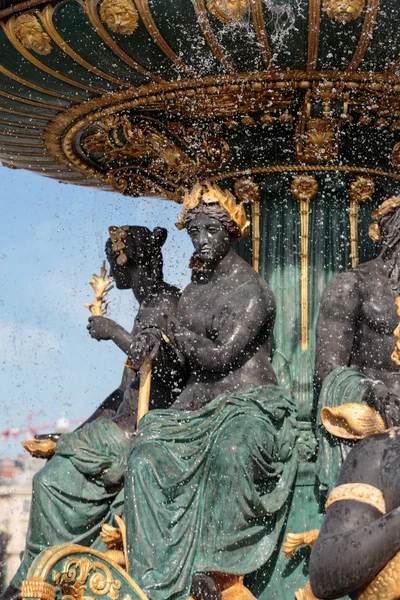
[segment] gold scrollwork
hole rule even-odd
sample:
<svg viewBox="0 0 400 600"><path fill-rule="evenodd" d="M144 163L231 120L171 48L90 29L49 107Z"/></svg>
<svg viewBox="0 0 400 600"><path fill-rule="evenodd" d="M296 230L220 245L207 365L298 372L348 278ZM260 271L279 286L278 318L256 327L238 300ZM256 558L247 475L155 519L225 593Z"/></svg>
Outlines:
<svg viewBox="0 0 400 600"><path fill-rule="evenodd" d="M124 35L132 35L138 27L139 19L138 13L132 1L133 0L103 0L100 6L100 14L102 21L106 24L108 28L117 33Z"/></svg>
<svg viewBox="0 0 400 600"><path fill-rule="evenodd" d="M14 26L16 35L18 39L24 47L41 55L47 55L51 53L52 49L49 36L42 28L37 18L32 14L22 14L16 18Z"/></svg>
<svg viewBox="0 0 400 600"><path fill-rule="evenodd" d="M248 0L207 0L207 10L211 13L220 21L224 24L235 24L241 21L247 13L249 7L248 4Z"/></svg>
<svg viewBox="0 0 400 600"><path fill-rule="evenodd" d="M365 4L365 0L324 0L323 7L327 13L328 17L340 23L347 23L359 17L364 9Z"/></svg>
<svg viewBox="0 0 400 600"><path fill-rule="evenodd" d="M93 561L85 557L81 559L73 557L67 560L61 572L53 571L53 581L60 589L64 595L63 600L70 599L78 600L84 597L88 587L93 594L99 596L103 596L107 595L112 600L118 600L120 590L122 585L120 580L114 580L110 569L105 565L97 561ZM94 573L89 577L94 570Z"/></svg>
<svg viewBox="0 0 400 600"><path fill-rule="evenodd" d="M185 148L183 151L166 133L156 127L154 121L141 120L132 122L128 117L117 115L111 115L96 123L97 130L83 139L83 147L88 154L102 165L111 167L116 162L121 163L121 159L132 160L138 160L145 165L148 171L173 182L178 178L186 183L192 178L202 173L214 170L225 164L228 159L230 152L229 146L224 139L213 135L200 134L193 128L185 129L183 126L173 130L170 125L169 129Z"/></svg>

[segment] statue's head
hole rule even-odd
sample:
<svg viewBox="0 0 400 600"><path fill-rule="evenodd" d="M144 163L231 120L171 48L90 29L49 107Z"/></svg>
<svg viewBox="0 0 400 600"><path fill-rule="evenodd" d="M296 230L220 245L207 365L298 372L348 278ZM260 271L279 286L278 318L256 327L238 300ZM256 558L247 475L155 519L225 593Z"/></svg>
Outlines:
<svg viewBox="0 0 400 600"><path fill-rule="evenodd" d="M121 227L113 226L109 227L110 238L107 240L105 250L110 266L110 274L113 278L118 289L128 289L131 285L131 279L130 274L133 268L140 266L145 267L148 271L150 276L156 280L162 279L162 266L163 266L161 249L167 238L167 230L163 228L158 227L151 231L146 227L125 225Z"/></svg>
<svg viewBox="0 0 400 600"><path fill-rule="evenodd" d="M384 201L376 210L371 213L371 217L376 221L369 226L369 234L372 240L377 243L381 243L388 248L392 248L400 242L400 196L394 196Z"/></svg>
<svg viewBox="0 0 400 600"><path fill-rule="evenodd" d="M243 204L238 204L232 194L227 190L222 190L216 185L207 183L203 185L198 184L185 196L180 217L177 225L178 229L186 228L193 242L196 256L204 263L215 263L222 259L227 253L233 241L238 240L247 235L250 225Z"/></svg>

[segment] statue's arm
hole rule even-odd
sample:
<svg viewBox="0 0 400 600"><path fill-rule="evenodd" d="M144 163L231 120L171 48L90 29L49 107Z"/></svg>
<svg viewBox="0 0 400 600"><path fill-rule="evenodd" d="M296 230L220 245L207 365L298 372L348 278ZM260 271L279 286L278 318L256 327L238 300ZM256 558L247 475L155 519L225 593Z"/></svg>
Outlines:
<svg viewBox="0 0 400 600"><path fill-rule="evenodd" d="M250 285L237 291L235 297L231 299L231 312L220 326L216 340L195 333L181 324L177 319L169 317L167 324L167 336L169 332L179 351L191 362L209 371L219 371L241 357L260 332L274 318L275 306L271 295L270 305L268 300L258 287Z"/></svg>
<svg viewBox="0 0 400 600"><path fill-rule="evenodd" d="M321 299L316 331L316 344L315 375L317 388L320 389L325 378L331 371L340 366L349 366L355 335L355 331L361 305L357 275L353 270L333 278L325 288Z"/></svg>
<svg viewBox="0 0 400 600"><path fill-rule="evenodd" d="M326 600L341 598L369 583L400 549L400 507L383 516L381 512L372 506L355 500L341 500L330 506L310 558L309 572L312 590L316 597ZM376 479L373 475L374 465L378 458L375 454L369 455L368 446L374 443L374 438L369 438L359 443L349 454L336 485L347 483L365 483L376 486ZM364 469L359 468L364 462Z"/></svg>

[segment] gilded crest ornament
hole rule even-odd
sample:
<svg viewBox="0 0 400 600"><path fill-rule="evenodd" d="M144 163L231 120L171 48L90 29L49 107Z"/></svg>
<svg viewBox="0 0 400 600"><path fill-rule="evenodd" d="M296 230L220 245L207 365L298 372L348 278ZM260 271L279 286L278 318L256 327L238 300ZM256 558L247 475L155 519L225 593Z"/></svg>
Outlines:
<svg viewBox="0 0 400 600"><path fill-rule="evenodd" d="M207 9L220 21L224 24L236 24L242 20L248 10L248 0L207 0Z"/></svg>
<svg viewBox="0 0 400 600"><path fill-rule="evenodd" d="M338 125L337 120L330 118L311 118L307 120L303 119L300 120L297 132L298 143L296 149L298 159L308 163L325 163L337 158L339 150L338 143Z"/></svg>
<svg viewBox="0 0 400 600"><path fill-rule="evenodd" d="M47 55L51 53L52 49L49 35L43 30L41 25L37 18L32 14L22 14L16 18L14 28L15 26L15 33L18 39L24 47L41 55Z"/></svg>
<svg viewBox="0 0 400 600"><path fill-rule="evenodd" d="M340 23L346 23L358 18L361 14L365 6L365 0L324 0L323 7L327 13L328 17Z"/></svg>
<svg viewBox="0 0 400 600"><path fill-rule="evenodd" d="M102 20L107 26L111 30L122 35L130 35L134 33L138 26L139 18L138 13L132 1L133 0L103 0L100 6L100 15Z"/></svg>

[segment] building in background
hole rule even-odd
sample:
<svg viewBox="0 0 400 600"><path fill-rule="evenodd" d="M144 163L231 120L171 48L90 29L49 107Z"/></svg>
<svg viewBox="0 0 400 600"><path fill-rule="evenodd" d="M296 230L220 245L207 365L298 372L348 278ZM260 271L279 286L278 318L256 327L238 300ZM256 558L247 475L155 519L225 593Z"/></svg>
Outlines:
<svg viewBox="0 0 400 600"><path fill-rule="evenodd" d="M20 563L20 553L24 550L25 540L28 524L32 490L32 476L44 465L43 460L20 455L16 460L8 459L0 460L0 590L5 589Z"/></svg>

